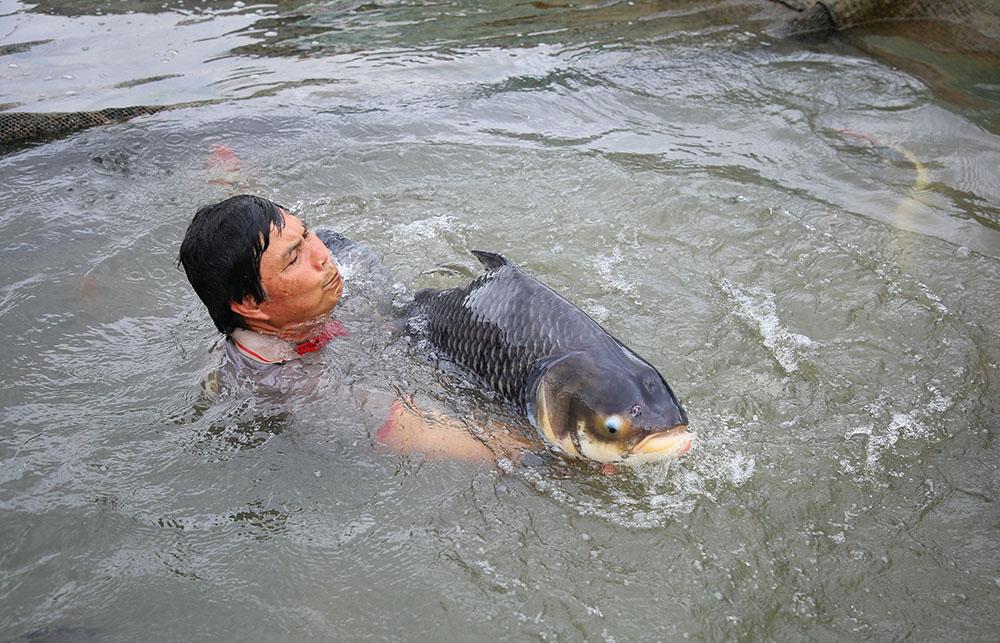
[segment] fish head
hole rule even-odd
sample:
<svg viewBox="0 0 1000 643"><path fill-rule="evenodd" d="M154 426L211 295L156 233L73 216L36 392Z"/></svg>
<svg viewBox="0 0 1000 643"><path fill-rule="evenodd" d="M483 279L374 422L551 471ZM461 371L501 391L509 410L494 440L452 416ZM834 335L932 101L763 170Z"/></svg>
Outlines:
<svg viewBox="0 0 1000 643"><path fill-rule="evenodd" d="M606 463L634 463L649 462L682 455L690 449L693 435L687 432L687 414L663 377L655 368L626 349L621 355L604 355L591 352L573 352L554 360L539 374L528 404L529 416L548 442L571 456Z"/></svg>

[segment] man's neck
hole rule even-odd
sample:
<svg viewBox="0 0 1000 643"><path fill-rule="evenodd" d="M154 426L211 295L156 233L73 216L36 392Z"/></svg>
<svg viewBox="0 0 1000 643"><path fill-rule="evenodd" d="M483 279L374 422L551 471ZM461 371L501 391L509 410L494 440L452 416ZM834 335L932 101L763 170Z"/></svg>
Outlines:
<svg viewBox="0 0 1000 643"><path fill-rule="evenodd" d="M237 328L229 336L241 353L254 361L264 364L274 364L286 362L298 358L298 354L295 350L296 342L281 338L275 334L262 332L257 330L241 328Z"/></svg>
<svg viewBox="0 0 1000 643"><path fill-rule="evenodd" d="M266 321L251 319L245 319L249 330L262 335L271 336L284 341L296 343L307 340L316 334L323 326L326 320L300 324L290 327L277 327Z"/></svg>
<svg viewBox="0 0 1000 643"><path fill-rule="evenodd" d="M274 333L263 332L259 330L239 328L233 331L230 337L241 353L258 362L267 364L287 362L307 353L318 351L334 338L348 336L348 331L339 321L327 320L324 324L311 327L312 332L303 339L286 338Z"/></svg>

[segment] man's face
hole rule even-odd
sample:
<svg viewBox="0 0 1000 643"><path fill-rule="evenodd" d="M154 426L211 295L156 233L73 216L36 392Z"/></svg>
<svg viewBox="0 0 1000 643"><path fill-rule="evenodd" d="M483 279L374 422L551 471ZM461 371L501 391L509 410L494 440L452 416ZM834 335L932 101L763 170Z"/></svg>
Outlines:
<svg viewBox="0 0 1000 643"><path fill-rule="evenodd" d="M274 225L270 230L268 247L261 257L260 275L266 298L258 307L265 317L263 329L291 337L307 335L317 324L324 322L338 301L343 291L343 282L328 250L316 235L308 231L299 217L283 211L284 227L280 232Z"/></svg>

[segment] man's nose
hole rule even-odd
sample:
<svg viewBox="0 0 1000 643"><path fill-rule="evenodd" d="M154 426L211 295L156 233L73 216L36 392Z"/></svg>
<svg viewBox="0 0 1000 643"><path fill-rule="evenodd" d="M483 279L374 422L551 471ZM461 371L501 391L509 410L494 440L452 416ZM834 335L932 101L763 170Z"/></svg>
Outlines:
<svg viewBox="0 0 1000 643"><path fill-rule="evenodd" d="M313 250L314 263L317 268L324 268L330 259L329 251L323 243L317 240L316 245Z"/></svg>

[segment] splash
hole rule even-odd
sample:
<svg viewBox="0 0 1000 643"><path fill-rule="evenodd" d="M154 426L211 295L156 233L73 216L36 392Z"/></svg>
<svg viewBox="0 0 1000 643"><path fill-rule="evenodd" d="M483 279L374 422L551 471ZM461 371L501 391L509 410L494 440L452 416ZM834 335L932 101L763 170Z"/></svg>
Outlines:
<svg viewBox="0 0 1000 643"><path fill-rule="evenodd" d="M739 288L727 279L720 281L720 287L736 306L734 313L757 330L762 337L764 345L783 369L788 373L797 372L802 352L815 344L811 339L804 335L791 332L781 324L776 312L775 294L758 287L752 287L745 290Z"/></svg>
<svg viewBox="0 0 1000 643"><path fill-rule="evenodd" d="M929 383L925 387L931 398L915 409L905 412L892 409L888 400L880 399L868 406L866 410L872 415L878 417L888 416L885 421L853 427L844 434L847 440L863 435L866 439L865 467L870 471L876 471L884 455L892 450L901 439L928 439L936 434L936 429L941 423L941 418L953 405L953 396L945 396L935 384Z"/></svg>
<svg viewBox="0 0 1000 643"><path fill-rule="evenodd" d="M442 233L459 229L462 227L455 217L443 214L401 225L395 226L396 235L401 235L405 238L416 237L426 239L430 239L440 237Z"/></svg>
<svg viewBox="0 0 1000 643"><path fill-rule="evenodd" d="M620 267L626 259L621 246L625 245L627 250L632 254L637 244L637 232L633 230L631 240L627 239L624 232L620 230L616 235L616 242L611 251L595 259L597 270L602 279L603 283L626 295L635 295L635 285L627 280L621 273Z"/></svg>
<svg viewBox="0 0 1000 643"><path fill-rule="evenodd" d="M714 416L697 420L699 426L705 426L709 439L699 437L695 446L688 455L678 460L666 460L658 463L634 467L622 467L616 475L605 478L596 473L590 475L576 470L568 477L558 477L547 467L508 467L507 472L516 472L538 491L551 498L560 505L572 509L582 516L599 518L616 525L631 529L645 529L661 527L693 512L703 502L719 502L718 493L743 487L750 482L756 470L756 458L738 449L746 443L745 433L748 429L743 420L735 416Z"/></svg>
<svg viewBox="0 0 1000 643"><path fill-rule="evenodd" d="M603 283L608 285L624 294L631 295L634 291L634 285L623 278L618 268L624 260L620 247L616 245L611 252L604 255L596 260L596 266Z"/></svg>

